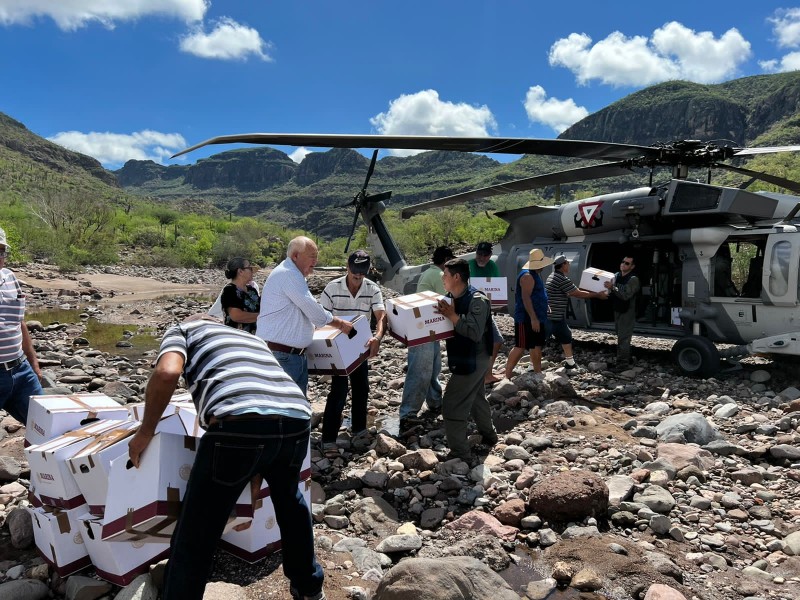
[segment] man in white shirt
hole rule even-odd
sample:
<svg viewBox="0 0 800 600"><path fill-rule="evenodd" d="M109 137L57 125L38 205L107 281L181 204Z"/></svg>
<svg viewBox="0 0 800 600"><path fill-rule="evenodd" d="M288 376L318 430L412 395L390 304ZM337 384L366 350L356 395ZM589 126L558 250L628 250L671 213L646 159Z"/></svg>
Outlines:
<svg viewBox="0 0 800 600"><path fill-rule="evenodd" d="M305 394L307 390L308 370L305 351L312 341L315 328L330 324L348 334L352 329L351 323L334 316L320 305L310 292L306 279L313 271L318 259L318 246L309 238L302 236L291 239L287 249L287 258L272 271L263 286L256 335L265 340L280 364Z"/></svg>

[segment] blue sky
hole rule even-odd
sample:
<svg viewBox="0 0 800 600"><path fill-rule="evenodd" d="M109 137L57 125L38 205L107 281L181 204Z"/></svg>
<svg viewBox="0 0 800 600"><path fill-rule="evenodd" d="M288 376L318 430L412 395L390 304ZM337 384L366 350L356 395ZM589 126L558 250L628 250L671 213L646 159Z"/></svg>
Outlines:
<svg viewBox="0 0 800 600"><path fill-rule="evenodd" d="M98 159L106 168L117 169L128 159L151 159L166 164L185 164L228 148L206 148L174 161L168 155L216 135L259 132L365 133L535 137L551 138L571 124L642 87L673 78L713 84L743 76L800 69L800 6L767 0L757 2L702 0L661 3L618 1L539 2L516 0L405 0L397 3L375 0L280 2L241 0L0 0L0 110L42 136ZM307 150L284 148L297 161Z"/></svg>

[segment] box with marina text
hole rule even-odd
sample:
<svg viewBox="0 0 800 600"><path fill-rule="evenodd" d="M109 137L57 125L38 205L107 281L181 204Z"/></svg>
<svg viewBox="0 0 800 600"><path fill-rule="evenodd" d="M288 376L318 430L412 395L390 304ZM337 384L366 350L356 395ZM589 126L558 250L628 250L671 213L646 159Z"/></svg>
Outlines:
<svg viewBox="0 0 800 600"><path fill-rule="evenodd" d="M470 277L470 284L477 289L481 291L489 298L491 306L496 307L506 306L508 302L508 290L506 277Z"/></svg>
<svg viewBox="0 0 800 600"><path fill-rule="evenodd" d="M68 459L103 435L120 427L126 421L114 420L100 420L81 428L67 432L45 443L30 446L24 450L31 470L31 481L41 502L47 505L68 509L74 508L86 502L72 472Z"/></svg>
<svg viewBox="0 0 800 600"><path fill-rule="evenodd" d="M29 404L25 435L25 446L44 443L58 436L99 419L128 419L128 410L118 402L103 393L88 393L84 394L31 396Z"/></svg>
<svg viewBox="0 0 800 600"><path fill-rule="evenodd" d="M369 352L368 343L372 336L369 320L361 315L354 318L350 316L343 316L339 317L353 322L353 328L349 336L333 326L325 326L315 330L312 342L306 352L309 373L316 374L348 375L367 359Z"/></svg>
<svg viewBox="0 0 800 600"><path fill-rule="evenodd" d="M439 313L437 309L437 303L441 299L451 302L446 297L436 293L427 291L394 298L385 301L388 320L389 333L394 337L407 346L414 346L430 342L449 338L454 335L453 325L451 321Z"/></svg>

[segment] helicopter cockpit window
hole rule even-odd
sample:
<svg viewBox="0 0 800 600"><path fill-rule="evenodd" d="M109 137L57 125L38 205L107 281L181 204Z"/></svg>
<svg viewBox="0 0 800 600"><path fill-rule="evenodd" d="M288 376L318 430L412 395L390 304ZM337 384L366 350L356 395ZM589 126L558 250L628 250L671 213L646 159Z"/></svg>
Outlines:
<svg viewBox="0 0 800 600"><path fill-rule="evenodd" d="M770 293L776 296L784 296L788 290L789 270L791 251L791 243L787 241L781 241L774 244L770 258L770 268L769 289Z"/></svg>

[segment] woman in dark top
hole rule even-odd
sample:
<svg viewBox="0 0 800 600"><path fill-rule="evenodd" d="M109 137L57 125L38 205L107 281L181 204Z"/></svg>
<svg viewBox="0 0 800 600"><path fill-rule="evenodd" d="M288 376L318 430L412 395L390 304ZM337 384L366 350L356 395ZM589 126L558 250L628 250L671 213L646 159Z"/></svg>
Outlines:
<svg viewBox="0 0 800 600"><path fill-rule="evenodd" d="M232 281L223 288L221 295L221 304L225 316L224 323L229 326L255 334L256 329L256 322L260 307L260 298L258 288L253 280L254 273L259 268L251 265L248 260L240 257L236 257L229 260L225 272L226 277Z"/></svg>

